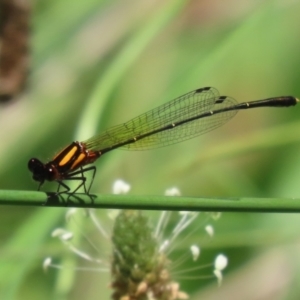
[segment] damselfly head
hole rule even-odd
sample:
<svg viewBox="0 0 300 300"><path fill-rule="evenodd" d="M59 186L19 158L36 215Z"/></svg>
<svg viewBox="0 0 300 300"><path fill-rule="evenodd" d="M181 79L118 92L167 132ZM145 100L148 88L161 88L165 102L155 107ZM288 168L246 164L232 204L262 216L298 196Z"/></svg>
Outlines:
<svg viewBox="0 0 300 300"><path fill-rule="evenodd" d="M33 158L29 160L28 164L28 168L33 174L33 176L32 176L34 180L39 182L42 183L47 179L48 175L48 171L45 165L39 160L35 158Z"/></svg>

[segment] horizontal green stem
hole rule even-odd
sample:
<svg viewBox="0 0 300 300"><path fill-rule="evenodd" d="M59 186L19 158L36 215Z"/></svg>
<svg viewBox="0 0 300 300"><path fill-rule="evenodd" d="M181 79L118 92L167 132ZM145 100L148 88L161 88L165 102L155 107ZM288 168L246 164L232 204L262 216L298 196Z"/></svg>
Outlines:
<svg viewBox="0 0 300 300"><path fill-rule="evenodd" d="M57 194L34 191L16 191L0 190L0 205L44 206L67 207L102 208L117 208L122 209L126 208L146 210L175 210L198 211L225 211L248 212L279 212L283 213L290 212L300 212L300 199L286 198L230 198L186 197L181 197L138 195L127 195L97 194L90 195L76 194L73 195L65 193L57 196Z"/></svg>

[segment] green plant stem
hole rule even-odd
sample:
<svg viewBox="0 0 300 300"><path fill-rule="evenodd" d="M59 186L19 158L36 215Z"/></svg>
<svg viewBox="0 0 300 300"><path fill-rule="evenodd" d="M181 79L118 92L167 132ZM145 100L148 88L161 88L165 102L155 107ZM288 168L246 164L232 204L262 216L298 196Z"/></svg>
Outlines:
<svg viewBox="0 0 300 300"><path fill-rule="evenodd" d="M49 193L34 191L18 191L0 190L0 205L34 206L71 207L98 208L117 208L122 209L126 208L146 210L175 210L198 211L225 211L248 212L280 212L284 213L289 212L300 212L300 199L292 198L247 198L243 197L239 198L217 198L183 197L178 197L146 195L121 195L99 194L88 195L80 194L69 194L65 193L58 196L53 193Z"/></svg>

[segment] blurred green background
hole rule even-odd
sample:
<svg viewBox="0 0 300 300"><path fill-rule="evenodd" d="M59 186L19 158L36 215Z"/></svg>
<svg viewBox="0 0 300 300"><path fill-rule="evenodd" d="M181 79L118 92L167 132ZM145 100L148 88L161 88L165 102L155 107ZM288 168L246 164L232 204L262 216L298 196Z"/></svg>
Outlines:
<svg viewBox="0 0 300 300"><path fill-rule="evenodd" d="M178 1L113 1L89 0L83 1L53 0L49 1L33 1L31 46L32 51L29 88L18 100L0 108L0 189L34 190L38 187L27 170L27 160L33 156L47 162L59 150L74 140L84 140L106 128L126 121L167 101L199 87L216 86L222 95L228 95L242 102L284 95L300 96L300 17L300 1L293 0L261 1ZM114 180L121 178L132 184L131 194L163 194L168 187L177 186L185 196L222 197L300 197L299 179L300 171L300 107L283 109L258 109L240 112L232 121L211 133L177 145L145 152L113 151L97 161L97 173L92 192L110 193ZM191 299L297 299L300 292L300 236L298 232L300 216L293 214L250 214L227 213L215 224L216 235L211 243L204 246L203 264L211 262L216 253L223 252L230 258L223 286L218 290L215 281L194 280L182 286L183 290L193 292ZM3 206L0 211L0 299L109 299L109 275L94 273L76 273L65 293L56 291L63 280L56 269L44 274L41 265L46 256L59 256L63 246L49 236L53 228L64 225L64 209L15 207ZM54 185L46 184L44 190L55 189Z"/></svg>

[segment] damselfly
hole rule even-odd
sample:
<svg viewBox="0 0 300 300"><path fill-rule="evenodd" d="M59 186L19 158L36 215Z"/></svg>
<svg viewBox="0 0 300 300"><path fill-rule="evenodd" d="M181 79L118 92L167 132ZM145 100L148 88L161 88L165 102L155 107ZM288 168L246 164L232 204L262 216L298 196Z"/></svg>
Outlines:
<svg viewBox="0 0 300 300"><path fill-rule="evenodd" d="M81 182L73 192L74 194L81 186L88 195L96 172L96 166L87 166L96 161L99 157L108 152L118 148L129 150L144 150L161 147L177 143L194 137L212 130L222 125L232 118L239 110L260 107L286 107L296 105L299 100L291 96L284 96L271 98L249 102L239 103L231 97L223 96L219 96L217 89L210 87L205 87L190 92L145 113L125 123L113 127L89 139L82 142L75 141L63 149L49 162L45 164L36 158L30 159L28 165L29 170L33 173L33 179L40 183L38 188L39 190L45 181L58 181L58 193L61 185L65 188L64 193L71 190L63 180L76 180ZM92 171L92 179L90 185L86 188L86 179L85 172Z"/></svg>

